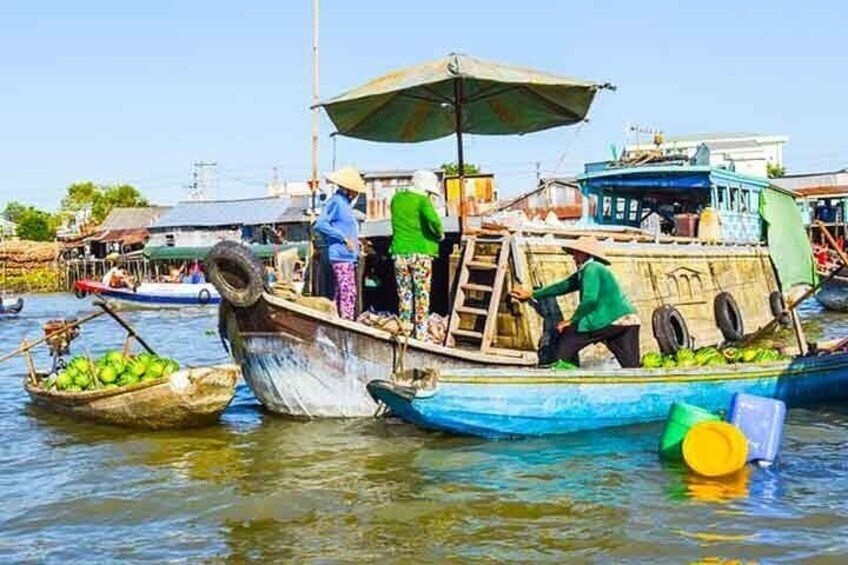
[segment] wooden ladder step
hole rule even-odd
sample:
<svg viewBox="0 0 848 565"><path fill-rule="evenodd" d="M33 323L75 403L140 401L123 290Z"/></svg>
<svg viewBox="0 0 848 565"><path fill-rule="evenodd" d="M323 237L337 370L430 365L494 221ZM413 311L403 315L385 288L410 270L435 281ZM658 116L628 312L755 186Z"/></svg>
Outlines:
<svg viewBox="0 0 848 565"><path fill-rule="evenodd" d="M469 261L466 265L469 269L476 270L493 270L497 269L497 264L488 262L474 261Z"/></svg>
<svg viewBox="0 0 848 565"><path fill-rule="evenodd" d="M466 306L461 306L457 308L457 312L465 314L469 314L473 315L484 316L488 315L488 310L483 308L478 308Z"/></svg>
<svg viewBox="0 0 848 565"><path fill-rule="evenodd" d="M493 286L467 283L460 286L462 289L468 291L491 292L493 292L494 288Z"/></svg>
<svg viewBox="0 0 848 565"><path fill-rule="evenodd" d="M455 329L451 332L453 336L481 340L483 339L483 334L484 333L470 330Z"/></svg>

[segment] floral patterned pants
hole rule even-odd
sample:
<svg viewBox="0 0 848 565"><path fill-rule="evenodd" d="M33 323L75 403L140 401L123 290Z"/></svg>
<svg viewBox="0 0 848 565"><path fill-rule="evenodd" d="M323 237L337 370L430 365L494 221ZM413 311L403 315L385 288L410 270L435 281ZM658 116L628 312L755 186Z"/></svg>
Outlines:
<svg viewBox="0 0 848 565"><path fill-rule="evenodd" d="M402 256L394 256L394 262L399 300L399 316L402 322L415 324L413 337L424 340L428 339L426 323L429 315L432 266L432 257L425 255L417 254Z"/></svg>
<svg viewBox="0 0 848 565"><path fill-rule="evenodd" d="M334 298L340 317L349 320L353 320L355 316L355 310L357 294L356 277L356 263L348 262L334 262L332 265L334 276Z"/></svg>

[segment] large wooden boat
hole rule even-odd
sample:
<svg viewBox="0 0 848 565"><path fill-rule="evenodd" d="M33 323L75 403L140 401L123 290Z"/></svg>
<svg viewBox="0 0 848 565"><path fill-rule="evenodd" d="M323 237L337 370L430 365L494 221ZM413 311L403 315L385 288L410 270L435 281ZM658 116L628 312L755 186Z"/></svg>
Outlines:
<svg viewBox="0 0 848 565"><path fill-rule="evenodd" d="M181 370L167 377L118 388L78 392L49 391L41 386L45 375L39 375L34 383L29 377L25 383L25 388L34 405L53 411L103 423L129 427L153 429L184 428L205 425L216 421L234 397L236 384L239 377L239 368L233 364L207 367L197 367Z"/></svg>
<svg viewBox="0 0 848 565"><path fill-rule="evenodd" d="M262 404L271 411L296 417L351 417L372 415L377 406L364 389L365 382L390 375L400 366L445 368L526 367L538 364L539 346L559 320L568 319L577 302L571 295L537 305L510 302L508 291L516 285L536 288L562 280L576 270L571 257L561 249L563 240L589 234L599 238L616 275L641 317L641 350L672 352L681 347L699 347L737 340L771 321L782 293L768 248L760 241L764 229L755 204L762 191L772 190L767 181L708 167L665 167L601 170L581 180L586 204L583 228L559 228L523 226L449 238L434 266L433 310L449 316L446 341L438 344L417 341L342 319L262 290L262 268L245 250L231 244L217 260L209 256L210 278L223 298L220 314L221 335L229 341L246 380ZM693 206L714 203L724 219L721 237L672 236L640 230L641 221L670 202L676 205L689 196ZM384 258L383 287L374 299L390 309L397 305L388 237L372 237L373 246ZM610 356L605 347L596 345L580 354L583 364L599 362ZM794 210L792 196L785 195Z"/></svg>
<svg viewBox="0 0 848 565"><path fill-rule="evenodd" d="M386 404L393 414L422 428L490 438L501 438L569 433L665 420L672 402L687 402L712 411L727 410L733 393L746 393L781 399L791 407L848 399L848 354L843 353L764 364L664 369L593 370L487 369L447 369L405 372L387 380L374 380L367 386L374 398Z"/></svg>

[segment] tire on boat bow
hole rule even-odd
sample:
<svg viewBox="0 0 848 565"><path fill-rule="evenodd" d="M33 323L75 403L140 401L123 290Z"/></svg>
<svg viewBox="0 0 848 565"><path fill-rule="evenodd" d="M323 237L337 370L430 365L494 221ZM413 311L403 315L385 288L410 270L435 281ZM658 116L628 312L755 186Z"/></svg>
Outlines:
<svg viewBox="0 0 848 565"><path fill-rule="evenodd" d="M234 241L223 241L216 244L210 251L206 259L209 280L215 287L222 298L236 307L247 308L254 305L259 299L265 287L265 268L249 249Z"/></svg>
<svg viewBox="0 0 848 565"><path fill-rule="evenodd" d="M721 292L714 298L714 313L716 324L726 341L733 342L741 340L744 336L744 324L741 312L735 300L731 294L727 292Z"/></svg>
<svg viewBox="0 0 848 565"><path fill-rule="evenodd" d="M675 307L668 305L663 305L655 310L652 317L652 326L653 332L662 353L667 355L675 353L681 349L690 347L691 340L687 324L681 313Z"/></svg>

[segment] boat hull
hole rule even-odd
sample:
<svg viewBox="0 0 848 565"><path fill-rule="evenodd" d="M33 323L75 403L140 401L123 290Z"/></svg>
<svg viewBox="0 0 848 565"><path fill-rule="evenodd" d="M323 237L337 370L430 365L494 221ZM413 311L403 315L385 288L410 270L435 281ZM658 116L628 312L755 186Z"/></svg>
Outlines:
<svg viewBox="0 0 848 565"><path fill-rule="evenodd" d="M444 371L435 378L435 384L429 390L394 379L390 381L376 380L367 385L374 398L385 403L395 415L420 427L488 438L501 438L563 434L665 420L672 402L683 401L712 411L726 410L734 393L745 393L784 400L789 406L807 405L848 399L848 355L841 354L763 365L736 366L671 370L647 369L607 371L500 370L474 371Z"/></svg>
<svg viewBox="0 0 848 565"><path fill-rule="evenodd" d="M19 297L12 301L8 299L4 299L0 305L0 315L8 315L12 316L16 315L22 311L24 304L24 300Z"/></svg>
<svg viewBox="0 0 848 565"><path fill-rule="evenodd" d="M487 365L532 365L535 361L532 354L525 358L501 357L454 349L402 337L335 317L295 303L265 294L251 309L236 309L225 303L220 312L221 332L231 344L233 357L241 366L245 380L263 406L271 412L298 418L344 418L372 416L378 406L366 391L366 383L377 377L386 377L404 366L465 367L483 367Z"/></svg>
<svg viewBox="0 0 848 565"><path fill-rule="evenodd" d="M173 308L215 306L221 302L221 297L213 285L208 283L196 284L166 283L141 283L136 290L109 288L98 282L92 281L78 281L75 286L75 293L80 297L93 294L113 300L143 308Z"/></svg>
<svg viewBox="0 0 848 565"><path fill-rule="evenodd" d="M152 429L184 428L205 425L215 422L234 397L240 369L233 365L216 366L184 369L166 378L115 389L106 389L87 392L73 393L46 390L29 382L24 384L33 404L48 410L87 420L128 427Z"/></svg>
<svg viewBox="0 0 848 565"><path fill-rule="evenodd" d="M840 276L823 284L822 288L815 296L818 302L828 310L839 312L848 312L848 280Z"/></svg>

